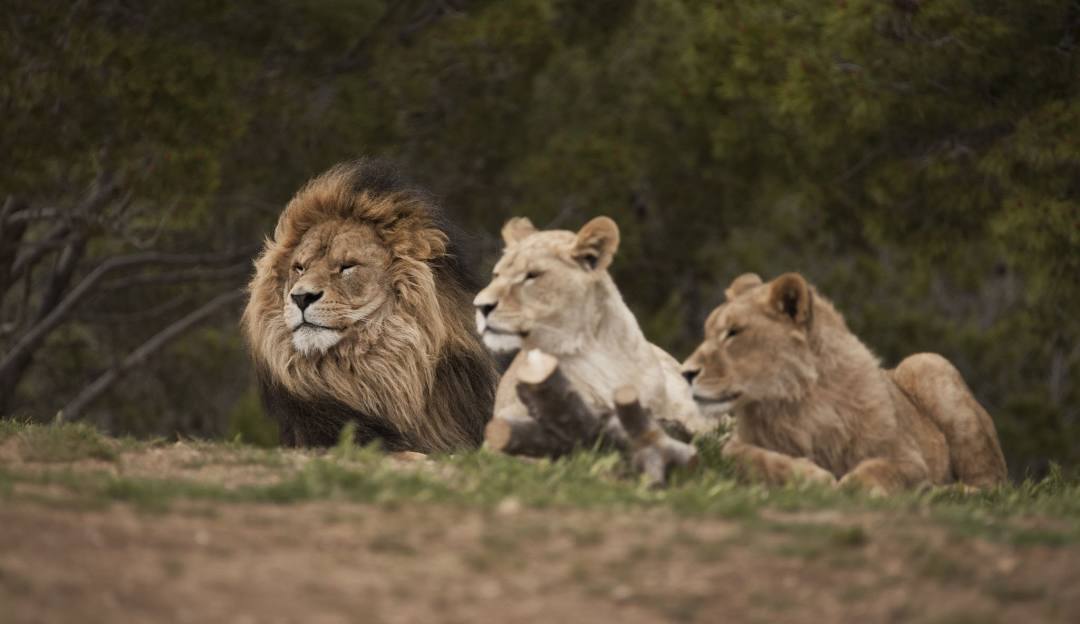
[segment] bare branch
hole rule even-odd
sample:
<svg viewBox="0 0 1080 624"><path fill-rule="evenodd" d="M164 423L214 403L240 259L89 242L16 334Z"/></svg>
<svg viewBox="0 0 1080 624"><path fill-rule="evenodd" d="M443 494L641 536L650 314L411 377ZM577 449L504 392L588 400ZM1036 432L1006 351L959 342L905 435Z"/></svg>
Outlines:
<svg viewBox="0 0 1080 624"><path fill-rule="evenodd" d="M45 235L29 244L16 258L11 270L11 279L18 279L23 273L43 259L46 254L67 244L71 226L66 222L56 223Z"/></svg>
<svg viewBox="0 0 1080 624"><path fill-rule="evenodd" d="M80 282L35 325L26 332L0 361L0 381L11 373L10 369L26 354L36 349L47 336L52 331L65 320L79 301L89 294L100 281L110 273L122 269L150 265L178 265L205 264L227 261L233 261L250 255L250 249L242 252L231 252L212 254L173 254L157 252L148 252L110 258L101 263Z"/></svg>
<svg viewBox="0 0 1080 624"><path fill-rule="evenodd" d="M120 313L103 313L99 314L89 313L80 313L72 318L91 323L129 323L133 321L154 318L171 312L188 304L191 299L190 293L184 293L166 300L160 304L147 308L142 308L132 311Z"/></svg>
<svg viewBox="0 0 1080 624"><path fill-rule="evenodd" d="M163 329L134 350L117 366L104 373L78 393L56 416L56 422L70 422L81 417L85 408L104 393L114 383L132 369L140 365L156 352L224 306L240 300L245 293L241 290L233 290L221 294L185 316Z"/></svg>
<svg viewBox="0 0 1080 624"><path fill-rule="evenodd" d="M203 282L225 280L235 278L246 273L251 270L251 263L246 261L239 264L218 268L198 268L168 272L148 273L139 274L113 280L101 286L100 291L114 291L127 289L136 286L172 284L199 281Z"/></svg>
<svg viewBox="0 0 1080 624"><path fill-rule="evenodd" d="M695 468L698 461L697 452L694 446L671 438L657 423L647 409L641 405L637 391L633 386L626 385L617 389L614 396L616 414L629 438L631 459L637 470L644 474L651 486L665 486L670 472L675 468Z"/></svg>
<svg viewBox="0 0 1080 624"><path fill-rule="evenodd" d="M0 208L0 302L9 288L17 281L18 277L12 273L12 269L17 257L15 249L21 242L27 228L25 224L16 223L10 224L4 220L7 216L20 209L21 201L10 194Z"/></svg>
<svg viewBox="0 0 1080 624"><path fill-rule="evenodd" d="M7 224L23 223L27 223L35 221L55 220L64 216L64 212L57 208L53 207L44 207L40 208L36 208L20 210L12 213L6 216L0 215L0 222Z"/></svg>

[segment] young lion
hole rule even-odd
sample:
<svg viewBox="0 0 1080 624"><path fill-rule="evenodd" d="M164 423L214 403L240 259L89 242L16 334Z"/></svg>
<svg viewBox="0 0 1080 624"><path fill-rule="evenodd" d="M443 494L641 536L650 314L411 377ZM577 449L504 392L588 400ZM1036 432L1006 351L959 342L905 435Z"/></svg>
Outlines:
<svg viewBox="0 0 1080 624"><path fill-rule="evenodd" d="M969 486L986 487L1004 482L1007 469L991 417L974 398L956 369L942 356L924 353L906 358L895 370L883 371L876 357L850 332L841 315L798 274L788 273L764 285L756 275L741 275L727 291L728 301L712 312L705 324L705 341L683 365L683 375L691 382L697 402L735 410L736 432L723 451L745 472L771 483L782 483L795 478L860 486L885 494L922 483L943 484L958 481Z"/></svg>
<svg viewBox="0 0 1080 624"><path fill-rule="evenodd" d="M619 244L619 231L613 219L598 216L576 233L561 230L538 231L527 218L513 218L501 230L506 249L494 269L492 282L474 298L478 328L488 349L500 353L519 351L498 386L495 403L495 416L513 420L529 417L515 390L518 371L528 350L539 349L559 358L560 368L582 399L597 413L612 411L615 390L625 384L635 385L643 405L659 418L677 421L694 433L708 429L708 421L701 416L679 371L676 359L647 341L607 270Z"/></svg>

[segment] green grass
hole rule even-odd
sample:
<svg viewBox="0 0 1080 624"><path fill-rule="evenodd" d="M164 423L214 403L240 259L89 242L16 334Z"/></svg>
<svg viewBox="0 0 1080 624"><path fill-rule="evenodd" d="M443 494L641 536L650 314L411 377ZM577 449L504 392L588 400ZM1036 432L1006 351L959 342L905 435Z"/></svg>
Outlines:
<svg viewBox="0 0 1080 624"><path fill-rule="evenodd" d="M18 445L21 457L26 461L60 463L89 459L113 461L117 458L117 449L124 444L118 440L108 440L91 427L80 424L61 426L45 426L25 425L5 421L0 424L0 442L14 438Z"/></svg>
<svg viewBox="0 0 1080 624"><path fill-rule="evenodd" d="M586 451L555 461L531 461L480 451L436 458L434 465L403 468L372 448L359 448L347 441L295 468L281 451L261 449L237 443L192 442L205 463L227 466L251 465L274 471L277 478L266 484L227 487L218 483L171 477L130 476L119 470L74 469L63 464L90 458L123 466L123 455L144 448L147 443L110 439L83 425L46 426L0 423L0 444L15 444L22 462L35 463L32 471L23 464L0 463L0 499L27 496L41 485L67 493L53 502L70 507L120 501L151 511L167 509L175 501L207 501L285 504L316 500L335 500L385 505L427 503L495 509L508 503L535 508L607 509L622 511L661 509L678 515L754 519L764 510L791 512L829 510L851 513L882 511L931 517L959 536L980 536L1019 545L1055 545L1080 541L1080 480L1057 469L1048 477L971 495L956 488L933 489L886 498L871 498L852 492L813 487L767 488L736 483L711 440L700 441L704 467L695 474L681 475L667 490L652 490L632 475L618 455ZM781 530L793 534L792 555L811 556L818 551L842 549L857 551L871 538L860 529L788 522Z"/></svg>

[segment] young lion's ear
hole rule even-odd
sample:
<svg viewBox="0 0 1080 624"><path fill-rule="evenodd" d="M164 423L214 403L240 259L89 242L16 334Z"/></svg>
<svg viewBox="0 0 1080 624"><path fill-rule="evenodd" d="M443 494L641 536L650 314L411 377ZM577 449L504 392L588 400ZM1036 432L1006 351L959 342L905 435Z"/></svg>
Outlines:
<svg viewBox="0 0 1080 624"><path fill-rule="evenodd" d="M572 252L573 258L587 270L606 270L611 263L619 244L620 238L618 227L614 221L608 217L602 216L591 220L579 230Z"/></svg>
<svg viewBox="0 0 1080 624"><path fill-rule="evenodd" d="M755 273L746 273L736 277L725 291L725 296L727 301L731 301L743 293L753 288L762 285L763 281L759 275Z"/></svg>
<svg viewBox="0 0 1080 624"><path fill-rule="evenodd" d="M775 279L771 284L769 298L769 307L789 317L797 325L805 327L809 326L812 316L812 294L806 280L800 275L796 273L787 273Z"/></svg>
<svg viewBox="0 0 1080 624"><path fill-rule="evenodd" d="M501 230L501 235L506 246L512 245L531 235L537 231L535 227L529 219L525 217L514 217L507 221Z"/></svg>

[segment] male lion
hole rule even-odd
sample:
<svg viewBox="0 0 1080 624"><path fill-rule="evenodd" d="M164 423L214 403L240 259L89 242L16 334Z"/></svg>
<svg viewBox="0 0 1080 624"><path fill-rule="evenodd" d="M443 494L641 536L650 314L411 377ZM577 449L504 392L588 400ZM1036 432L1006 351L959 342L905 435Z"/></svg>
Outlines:
<svg viewBox="0 0 1080 624"><path fill-rule="evenodd" d="M924 353L908 357L893 371L882 370L876 357L854 336L836 309L799 275L790 272L764 285L757 275L741 275L727 291L728 301L712 312L705 323L705 341L682 366L698 402L735 410L736 432L723 450L742 471L771 483L783 483L794 478L862 486L873 492L888 493L923 483L944 484L956 481L978 488L1001 484L1006 477L1006 465L992 420L974 398L956 369L942 356Z"/></svg>
<svg viewBox="0 0 1080 624"><path fill-rule="evenodd" d="M501 231L506 248L493 270L493 280L474 298L477 325L485 344L496 353L518 352L499 385L495 402L495 413L499 418L518 419L529 416L515 389L518 371L528 350L537 349L558 357L562 372L585 403L597 413L612 412L615 389L628 384L635 386L642 403L658 418L676 421L694 433L708 429L708 421L701 416L679 371L677 361L661 349L647 341L607 270L619 244L619 231L613 219L599 216L586 224L578 233L560 230L538 231L527 218L512 218Z"/></svg>
<svg viewBox="0 0 1080 624"><path fill-rule="evenodd" d="M332 446L346 423L354 423L359 444L379 439L386 450L443 451L479 445L490 414L497 375L492 361L473 329L469 290L474 283L457 258L458 247L436 206L426 194L404 184L388 166L366 160L337 165L303 187L287 205L255 266L257 271L249 286L250 298L242 320L268 411L278 420L283 444Z"/></svg>

